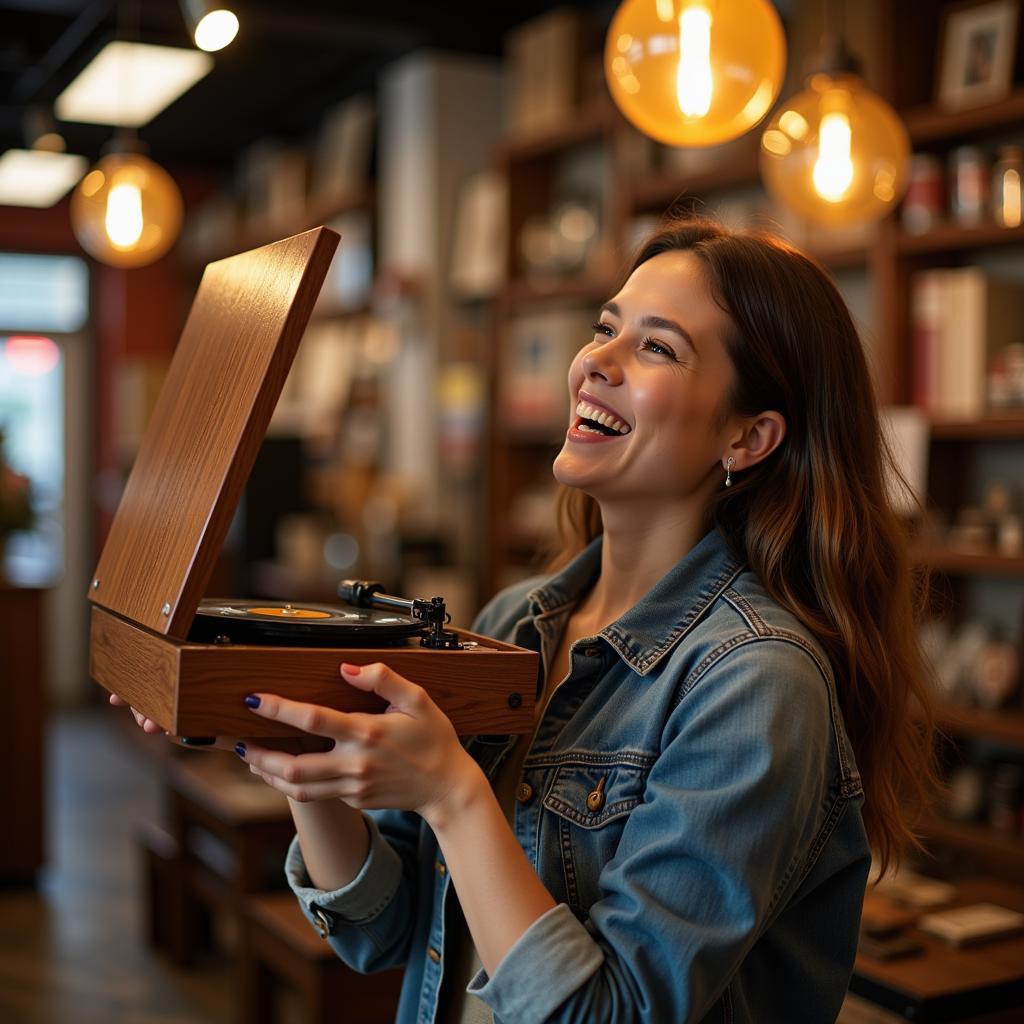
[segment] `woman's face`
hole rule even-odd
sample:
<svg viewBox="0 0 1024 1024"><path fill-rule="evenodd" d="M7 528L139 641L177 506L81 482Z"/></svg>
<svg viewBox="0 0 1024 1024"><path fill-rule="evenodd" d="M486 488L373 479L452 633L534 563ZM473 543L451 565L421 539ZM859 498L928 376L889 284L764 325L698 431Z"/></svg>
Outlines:
<svg viewBox="0 0 1024 1024"><path fill-rule="evenodd" d="M569 370L570 424L563 447L553 465L557 481L581 489L599 501L628 498L677 501L692 496L712 474L719 478L729 425L715 421L732 384L733 368L720 339L730 321L708 292L698 258L688 251L674 251L657 255L635 270L619 293L602 308L592 341L577 354ZM604 415L606 434L589 430L586 423L595 410Z"/></svg>

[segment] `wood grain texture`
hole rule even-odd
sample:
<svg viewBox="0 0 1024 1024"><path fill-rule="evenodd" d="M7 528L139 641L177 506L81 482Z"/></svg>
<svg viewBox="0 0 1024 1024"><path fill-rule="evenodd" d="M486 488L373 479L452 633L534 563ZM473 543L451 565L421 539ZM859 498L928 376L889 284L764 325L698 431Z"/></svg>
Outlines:
<svg viewBox="0 0 1024 1024"><path fill-rule="evenodd" d="M345 684L338 673L341 661L366 665L379 660L426 689L462 736L480 733L524 733L532 730L539 656L535 653L457 629L460 638L477 642L481 646L461 651L435 651L412 644L403 648L301 648L187 643L162 637L95 607L92 615L91 674L105 688L116 693L173 734L189 736L268 736L293 734L292 728L260 719L245 707L244 696L261 691L346 711L381 712L385 706L379 698Z"/></svg>
<svg viewBox="0 0 1024 1024"><path fill-rule="evenodd" d="M185 638L208 580L338 242L337 232L319 228L207 266L93 578L100 584L88 593L91 600L156 632Z"/></svg>
<svg viewBox="0 0 1024 1024"><path fill-rule="evenodd" d="M943 998L970 993L980 1014L984 1009L1002 1009L1010 1004L987 1006L986 990L995 990L1024 981L1024 938L1020 935L991 941L971 947L954 948L939 938L913 928L907 934L924 947L923 955L888 961L858 954L851 991L862 991L864 981L870 981L901 994L914 1013L906 1012L908 1018L935 1020L953 1020L953 1016L927 1014L926 1008L931 1007L937 1011ZM980 903L993 903L1018 911L1024 911L1024 888L995 880L978 878L959 883L950 907L965 906ZM881 917L893 904L881 893L869 889L865 897L864 912L866 917Z"/></svg>
<svg viewBox="0 0 1024 1024"><path fill-rule="evenodd" d="M116 694L168 731L172 731L176 715L179 648L155 634L135 626L97 607L92 607L90 628L90 676L110 692Z"/></svg>

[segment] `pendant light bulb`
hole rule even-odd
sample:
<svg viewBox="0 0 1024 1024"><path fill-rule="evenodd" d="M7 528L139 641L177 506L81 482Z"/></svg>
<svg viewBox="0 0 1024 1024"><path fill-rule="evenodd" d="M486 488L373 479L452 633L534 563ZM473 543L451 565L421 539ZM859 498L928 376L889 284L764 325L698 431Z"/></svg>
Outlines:
<svg viewBox="0 0 1024 1024"><path fill-rule="evenodd" d="M121 183L110 188L107 197L104 225L108 237L112 245L118 249L129 249L139 242L143 230L142 199L141 191L135 183Z"/></svg>
<svg viewBox="0 0 1024 1024"><path fill-rule="evenodd" d="M131 268L147 265L166 253L177 239L182 222L183 204L179 190L170 175L155 163L139 153L119 151L104 156L82 180L72 194L70 211L73 231L82 247L96 259L111 266Z"/></svg>
<svg viewBox="0 0 1024 1024"><path fill-rule="evenodd" d="M700 147L720 144L741 136L764 118L778 95L785 72L786 44L781 20L769 0L624 0L613 17L605 43L604 59L606 80L613 99L625 117L643 133L666 145Z"/></svg>
<svg viewBox="0 0 1024 1024"><path fill-rule="evenodd" d="M858 63L839 37L826 37L804 90L781 105L762 135L759 156L761 178L767 190L776 200L806 220L819 225L837 227L871 223L886 215L898 202L906 188L910 151L909 136L897 113L864 84Z"/></svg>

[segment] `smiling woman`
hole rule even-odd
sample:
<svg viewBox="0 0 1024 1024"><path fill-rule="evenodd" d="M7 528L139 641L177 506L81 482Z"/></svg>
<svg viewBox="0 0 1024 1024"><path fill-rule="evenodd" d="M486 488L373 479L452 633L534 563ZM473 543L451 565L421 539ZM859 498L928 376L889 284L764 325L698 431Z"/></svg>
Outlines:
<svg viewBox="0 0 1024 1024"><path fill-rule="evenodd" d="M297 726L312 738L295 753L241 741L235 749L255 774L289 797L297 833L285 868L308 919L345 961L362 972L405 967L398 1020L551 1022L834 1021L852 971L872 846L887 863L914 841L903 809L926 795L933 776L927 680L914 628L914 589L902 529L888 502L886 473L895 473L883 444L865 359L849 313L824 270L772 235L730 232L707 220L670 225L649 241L568 371L568 434L552 469L562 488L563 552L546 574L500 592L477 617L473 630L540 651L543 667L533 736L478 736L462 741L423 688L381 664L340 666L341 682L384 698L386 715L346 714L261 692L245 697L252 714Z"/></svg>

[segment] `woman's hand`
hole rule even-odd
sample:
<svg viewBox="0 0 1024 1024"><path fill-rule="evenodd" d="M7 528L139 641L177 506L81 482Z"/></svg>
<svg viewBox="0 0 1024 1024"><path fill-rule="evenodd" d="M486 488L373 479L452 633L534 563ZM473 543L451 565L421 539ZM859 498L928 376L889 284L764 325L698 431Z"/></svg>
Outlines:
<svg viewBox="0 0 1024 1024"><path fill-rule="evenodd" d="M117 695L111 693L108 698L111 705L119 707L129 707L139 727L148 734L164 733L170 740L180 740L182 745L194 749L237 752L239 745L239 738L221 736L189 741L181 737L174 737L155 722L142 714ZM288 736L262 740L264 744L269 747L294 753L300 753L330 749L330 743L318 737L308 736Z"/></svg>
<svg viewBox="0 0 1024 1024"><path fill-rule="evenodd" d="M333 748L326 752L292 755L255 743L238 744L237 752L265 782L297 802L340 798L352 807L413 810L428 820L448 817L473 796L481 782L487 785L482 772L461 745L452 724L422 688L379 663L364 666L341 664L341 678L350 685L382 696L389 704L384 714L346 713L265 693L251 695L247 700L256 715L289 724L307 733L333 741Z"/></svg>
<svg viewBox="0 0 1024 1024"><path fill-rule="evenodd" d="M148 734L153 734L165 732L157 723L152 720L147 718L134 708L130 707L131 712L135 718L137 724L142 730ZM114 706L119 707L129 706L126 701L115 694L111 693L109 696L109 703Z"/></svg>

